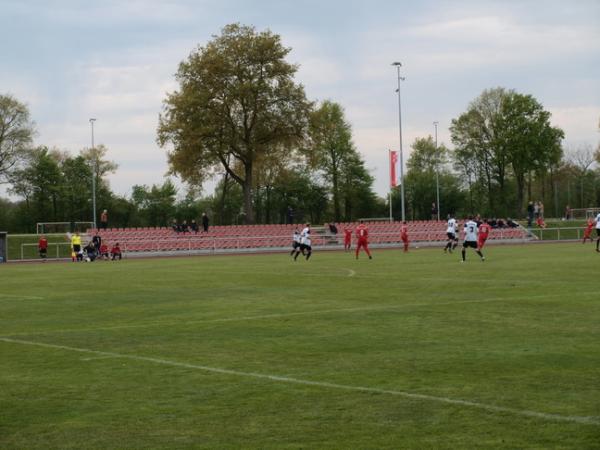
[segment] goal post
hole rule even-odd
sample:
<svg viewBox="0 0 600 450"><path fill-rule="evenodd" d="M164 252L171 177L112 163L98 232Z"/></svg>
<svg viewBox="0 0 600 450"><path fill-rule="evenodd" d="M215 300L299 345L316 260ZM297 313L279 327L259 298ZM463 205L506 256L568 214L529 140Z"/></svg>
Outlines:
<svg viewBox="0 0 600 450"><path fill-rule="evenodd" d="M587 208L574 208L570 210L571 214L571 218L576 219L586 219L595 218L600 212L600 207L591 207Z"/></svg>
<svg viewBox="0 0 600 450"><path fill-rule="evenodd" d="M72 232L84 232L90 229L94 228L93 222L89 221L84 221L82 222L40 222L36 224L36 234L51 234L55 233L58 234Z"/></svg>

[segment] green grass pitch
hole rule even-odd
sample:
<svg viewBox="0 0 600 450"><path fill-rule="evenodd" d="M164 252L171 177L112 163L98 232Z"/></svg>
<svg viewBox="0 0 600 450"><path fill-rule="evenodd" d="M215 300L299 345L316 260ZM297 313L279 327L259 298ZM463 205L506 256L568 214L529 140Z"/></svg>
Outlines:
<svg viewBox="0 0 600 450"><path fill-rule="evenodd" d="M600 257L589 243L509 246L488 246L483 264L470 249L466 264L459 263L459 252L444 254L441 249L423 249L404 254L396 250L374 251L374 260L338 252L315 252L311 261L292 261L286 254L133 260L87 263L8 264L0 266L0 449L171 448L326 448L330 449L369 448L600 448Z"/></svg>

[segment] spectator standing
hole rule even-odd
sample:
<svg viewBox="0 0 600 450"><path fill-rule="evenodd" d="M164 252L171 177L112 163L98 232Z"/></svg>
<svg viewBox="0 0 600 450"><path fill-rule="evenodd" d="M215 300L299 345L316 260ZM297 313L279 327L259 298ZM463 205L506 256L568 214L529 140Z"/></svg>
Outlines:
<svg viewBox="0 0 600 450"><path fill-rule="evenodd" d="M202 214L202 224L204 232L208 232L209 226L209 219L205 211Z"/></svg>
<svg viewBox="0 0 600 450"><path fill-rule="evenodd" d="M534 204L534 216L536 220L540 217L540 208L539 201L536 201Z"/></svg>
<svg viewBox="0 0 600 450"><path fill-rule="evenodd" d="M48 242L45 236L41 235L39 240L38 243L38 249L40 257L43 261L44 262L46 261L47 255Z"/></svg>
<svg viewBox="0 0 600 450"><path fill-rule="evenodd" d="M101 228L105 230L107 229L108 221L108 213L106 209L104 209L100 216L100 224Z"/></svg>
<svg viewBox="0 0 600 450"><path fill-rule="evenodd" d="M432 203L431 212L431 220L438 220L438 209L436 203L434 203L436 202Z"/></svg>
<svg viewBox="0 0 600 450"><path fill-rule="evenodd" d="M528 221L528 227L531 228L533 222L534 216L534 206L532 201L529 201L529 203L527 207Z"/></svg>
<svg viewBox="0 0 600 450"><path fill-rule="evenodd" d="M565 218L566 220L570 220L571 218L571 209L569 205L566 205L565 212Z"/></svg>
<svg viewBox="0 0 600 450"><path fill-rule="evenodd" d="M97 233L93 236L92 241L97 251L98 250L99 250L101 246L102 240L101 236Z"/></svg>
<svg viewBox="0 0 600 450"><path fill-rule="evenodd" d="M544 205L542 201L539 201L539 216L543 219L545 218L544 211Z"/></svg>

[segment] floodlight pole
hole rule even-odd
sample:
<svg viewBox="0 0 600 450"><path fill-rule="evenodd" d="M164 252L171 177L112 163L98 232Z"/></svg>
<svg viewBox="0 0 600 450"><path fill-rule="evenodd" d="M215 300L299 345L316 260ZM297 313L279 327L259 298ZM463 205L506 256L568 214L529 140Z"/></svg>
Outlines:
<svg viewBox="0 0 600 450"><path fill-rule="evenodd" d="M396 66L397 70L398 87L396 91L398 94L398 105L399 127L399 141L400 163L400 176L401 198L401 216L403 223L405 220L405 199L403 163L402 131L401 112L401 99L400 82L406 78L400 76L400 67L403 65L399 62L394 62L391 66Z"/></svg>
<svg viewBox="0 0 600 450"><path fill-rule="evenodd" d="M94 122L97 120L94 118L90 118L89 120L91 127L91 137L92 159L92 191L93 213L93 221L94 229L96 229L97 220L96 213L96 169L97 171L96 165L96 161L94 153L95 146L94 145Z"/></svg>
<svg viewBox="0 0 600 450"><path fill-rule="evenodd" d="M437 151L438 151L438 142L437 133L438 125L438 121L434 121L433 124L435 128L435 143L436 157L435 155L436 161L436 185L437 203L436 207L437 213L437 220L440 221L440 200L439 177L439 163Z"/></svg>

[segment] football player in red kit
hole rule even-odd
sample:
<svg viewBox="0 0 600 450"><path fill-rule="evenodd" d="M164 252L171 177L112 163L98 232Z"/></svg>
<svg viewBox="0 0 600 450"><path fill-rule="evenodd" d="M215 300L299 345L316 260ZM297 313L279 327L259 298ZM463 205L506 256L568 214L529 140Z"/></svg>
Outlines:
<svg viewBox="0 0 600 450"><path fill-rule="evenodd" d="M409 243L408 236L408 228L405 220L402 224L400 234L401 239L403 243L404 251L404 252L408 252Z"/></svg>
<svg viewBox="0 0 600 450"><path fill-rule="evenodd" d="M588 219L587 225L584 231L583 238L583 242L581 243L585 244L586 240L589 239L593 244L593 239L591 236L592 231L594 228L594 219L590 218L591 219Z"/></svg>
<svg viewBox="0 0 600 450"><path fill-rule="evenodd" d="M349 251L351 248L352 229L347 227L345 228L344 229L344 247L345 251Z"/></svg>
<svg viewBox="0 0 600 450"><path fill-rule="evenodd" d="M357 260L358 258L359 252L361 248L365 248L364 249L370 259L372 259L371 253L368 248L368 230L366 226L361 219L360 225L356 229L357 245L355 254Z"/></svg>
<svg viewBox="0 0 600 450"><path fill-rule="evenodd" d="M484 222L479 225L478 230L478 241L477 245L480 250L484 247L486 241L489 235L491 228L488 223L487 218L482 221Z"/></svg>

